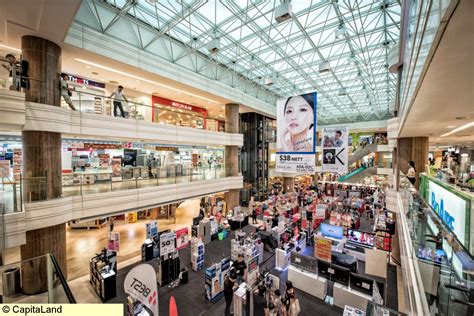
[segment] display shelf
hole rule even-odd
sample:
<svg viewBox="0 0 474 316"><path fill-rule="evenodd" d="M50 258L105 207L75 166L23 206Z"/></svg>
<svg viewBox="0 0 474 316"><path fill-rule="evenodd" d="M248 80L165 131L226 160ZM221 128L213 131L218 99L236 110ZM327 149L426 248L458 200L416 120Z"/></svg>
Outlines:
<svg viewBox="0 0 474 316"><path fill-rule="evenodd" d="M106 301L116 297L116 276L117 272L116 261L116 253L112 251L108 251L104 249L102 254L95 256L89 260L90 276L90 282L96 293L100 297L102 301Z"/></svg>
<svg viewBox="0 0 474 316"><path fill-rule="evenodd" d="M205 249L204 245L200 239L198 238L192 238L191 243L191 259L192 267L194 271L198 271L202 269L204 266L204 255Z"/></svg>
<svg viewBox="0 0 474 316"><path fill-rule="evenodd" d="M19 182L21 178L22 168L22 150L20 149L14 149L13 152L13 178L15 182Z"/></svg>

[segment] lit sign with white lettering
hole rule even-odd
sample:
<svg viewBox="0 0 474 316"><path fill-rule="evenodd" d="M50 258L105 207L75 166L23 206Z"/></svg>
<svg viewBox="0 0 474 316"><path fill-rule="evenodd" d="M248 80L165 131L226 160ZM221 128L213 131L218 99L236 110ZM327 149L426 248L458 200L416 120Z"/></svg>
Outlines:
<svg viewBox="0 0 474 316"><path fill-rule="evenodd" d="M466 218L466 201L432 181L429 181L429 195L428 202L448 228L454 233L462 244L465 244L466 228L465 224Z"/></svg>

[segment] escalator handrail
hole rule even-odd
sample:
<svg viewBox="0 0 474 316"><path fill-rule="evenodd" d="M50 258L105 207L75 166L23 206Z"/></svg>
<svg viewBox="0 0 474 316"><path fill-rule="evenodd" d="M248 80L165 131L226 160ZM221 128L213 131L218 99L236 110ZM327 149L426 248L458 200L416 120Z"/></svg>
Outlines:
<svg viewBox="0 0 474 316"><path fill-rule="evenodd" d="M67 297L70 304L76 304L76 301L74 296L68 285L66 280L63 274L55 257L53 254L49 254L50 257L54 267L57 273L57 275L59 279Z"/></svg>

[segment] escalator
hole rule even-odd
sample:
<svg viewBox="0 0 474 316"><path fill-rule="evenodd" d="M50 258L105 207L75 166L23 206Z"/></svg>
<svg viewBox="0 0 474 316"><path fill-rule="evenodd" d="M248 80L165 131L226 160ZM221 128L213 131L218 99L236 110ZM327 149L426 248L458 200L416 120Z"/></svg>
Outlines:
<svg viewBox="0 0 474 316"><path fill-rule="evenodd" d="M360 160L364 157L368 155L377 151L377 144L369 144L362 148L359 148L354 152L350 155L348 160L350 165Z"/></svg>
<svg viewBox="0 0 474 316"><path fill-rule="evenodd" d="M376 175L377 173L377 168L373 167L374 166L368 167L363 166L346 175L339 178L337 182L343 182L358 183L364 178L368 176Z"/></svg>

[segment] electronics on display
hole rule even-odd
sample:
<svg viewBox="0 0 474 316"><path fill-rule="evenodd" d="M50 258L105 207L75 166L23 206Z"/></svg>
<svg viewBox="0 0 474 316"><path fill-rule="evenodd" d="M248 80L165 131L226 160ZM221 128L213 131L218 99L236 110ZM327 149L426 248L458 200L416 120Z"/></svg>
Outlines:
<svg viewBox="0 0 474 316"><path fill-rule="evenodd" d="M365 232L361 232L356 230L348 229L347 236L347 241L371 247L375 246L374 245L374 234Z"/></svg>
<svg viewBox="0 0 474 316"><path fill-rule="evenodd" d="M314 258L309 256L303 255L299 253L295 252L294 251L291 255L291 265L295 266L307 271L315 273L317 272L317 259Z"/></svg>
<svg viewBox="0 0 474 316"><path fill-rule="evenodd" d="M318 268L318 273L319 275L329 279L335 281L344 285L349 285L350 275L351 273L349 269L336 265L330 263L322 260L318 260L317 264Z"/></svg>
<svg viewBox="0 0 474 316"><path fill-rule="evenodd" d="M351 273L350 276L350 287L357 290L367 294L369 295L373 295L373 292L374 280L366 277L364 277L355 273Z"/></svg>
<svg viewBox="0 0 474 316"><path fill-rule="evenodd" d="M418 248L417 253L417 257L420 259L428 261L433 262L436 264L441 264L443 260L443 258L447 260L447 256L444 250L440 249L436 249L423 245L419 245Z"/></svg>
<svg viewBox="0 0 474 316"><path fill-rule="evenodd" d="M437 184L433 181L429 180L429 192L428 201L430 205L445 224L457 237L461 244L466 245L466 201Z"/></svg>
<svg viewBox="0 0 474 316"><path fill-rule="evenodd" d="M277 137L276 172L305 173L313 174L315 171L315 165L317 113L317 92L296 96L294 96L277 101Z"/></svg>
<svg viewBox="0 0 474 316"><path fill-rule="evenodd" d="M338 239L342 239L343 237L343 227L331 225L324 223L323 222L320 226L320 231L323 236Z"/></svg>

